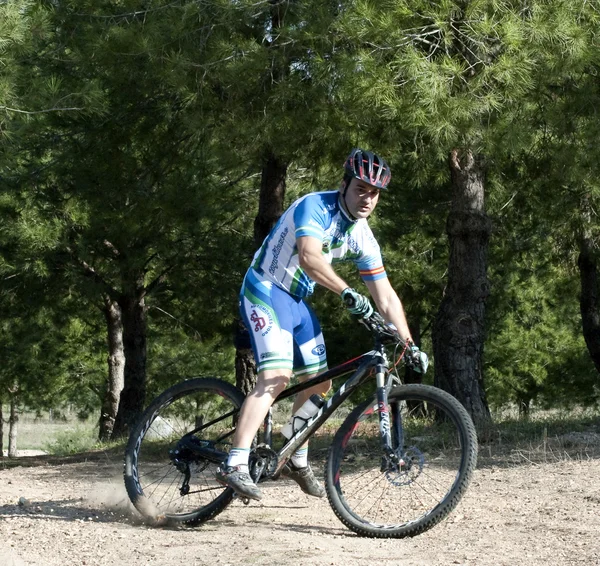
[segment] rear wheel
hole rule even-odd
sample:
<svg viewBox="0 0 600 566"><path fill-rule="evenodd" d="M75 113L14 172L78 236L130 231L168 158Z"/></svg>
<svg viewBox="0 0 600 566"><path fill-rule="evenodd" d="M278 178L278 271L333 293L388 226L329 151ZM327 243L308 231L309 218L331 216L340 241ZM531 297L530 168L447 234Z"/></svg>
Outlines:
<svg viewBox="0 0 600 566"><path fill-rule="evenodd" d="M465 492L476 465L477 453L477 440L472 420L461 404L449 394L437 388L417 384L402 386L392 389L388 397L393 448L393 455L384 455L381 444L377 401L370 400L355 408L338 430L331 446L326 469L326 486L329 500L336 514L345 525L360 535L372 537L404 537L417 535L432 527L449 514Z"/></svg>
<svg viewBox="0 0 600 566"><path fill-rule="evenodd" d="M235 420L245 397L237 388L219 379L201 378L182 382L168 389L153 401L131 433L125 453L124 479L128 495L135 507L146 519L156 523L182 523L197 525L215 516L230 503L234 495L232 490L221 485L215 479L216 467L227 457L235 428Z"/></svg>

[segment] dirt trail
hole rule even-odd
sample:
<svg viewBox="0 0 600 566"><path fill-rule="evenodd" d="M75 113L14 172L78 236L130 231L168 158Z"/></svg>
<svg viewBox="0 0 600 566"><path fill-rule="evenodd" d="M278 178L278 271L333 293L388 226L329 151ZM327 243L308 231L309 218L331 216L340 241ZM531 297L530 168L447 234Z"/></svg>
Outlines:
<svg viewBox="0 0 600 566"><path fill-rule="evenodd" d="M477 566L600 565L600 459L569 460L537 464L512 464L502 467L481 463L466 496L449 518L428 532L412 539L386 540L358 538L338 521L326 500L311 499L288 481L264 484L264 501L246 506L236 501L212 522L198 529L165 530L145 526L127 501L121 477L122 465L117 461L66 462L49 459L42 465L2 469L0 464L0 566L137 565L216 565L371 566L375 564L404 565L472 565Z"/></svg>

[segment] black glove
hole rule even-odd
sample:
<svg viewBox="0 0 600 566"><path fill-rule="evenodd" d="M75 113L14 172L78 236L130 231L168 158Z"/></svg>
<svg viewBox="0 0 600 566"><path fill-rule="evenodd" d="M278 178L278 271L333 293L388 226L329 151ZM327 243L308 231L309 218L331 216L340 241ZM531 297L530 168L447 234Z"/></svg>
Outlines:
<svg viewBox="0 0 600 566"><path fill-rule="evenodd" d="M369 318L373 313L373 308L368 298L355 291L354 289L347 287L341 294L342 300L352 315L356 315L362 318Z"/></svg>

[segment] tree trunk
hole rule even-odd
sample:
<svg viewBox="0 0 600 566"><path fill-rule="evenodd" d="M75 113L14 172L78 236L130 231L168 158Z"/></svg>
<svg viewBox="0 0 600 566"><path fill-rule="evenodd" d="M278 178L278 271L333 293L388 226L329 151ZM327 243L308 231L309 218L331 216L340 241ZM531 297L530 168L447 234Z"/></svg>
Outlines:
<svg viewBox="0 0 600 566"><path fill-rule="evenodd" d="M247 396L256 384L256 364L253 355L249 334L240 318L238 321L238 328L235 339L236 354L235 359L236 381L236 386Z"/></svg>
<svg viewBox="0 0 600 566"><path fill-rule="evenodd" d="M263 153L262 160L261 183L258 212L254 222L254 246L257 250L283 212L283 207L286 185L286 179L288 163L281 160L275 153L272 148L266 147ZM250 345L249 337L243 323L239 322L236 326L236 334L235 338L236 350L235 364L236 370L236 386L247 394L252 390L256 382L256 365ZM281 61L277 51L279 34L278 30L283 26L285 14L288 8L287 4L274 0L270 0L270 32L265 39L268 45L272 49L271 72L273 84L277 84L289 70L289 64Z"/></svg>
<svg viewBox="0 0 600 566"><path fill-rule="evenodd" d="M491 228L491 222L485 212L484 203L485 170L482 158L469 151L455 150L451 151L450 164L453 194L451 210L447 220L447 233L449 238L450 254L447 286L433 328L433 345L435 364L434 383L439 387L449 392L461 402L476 422L489 421L490 415L483 384L482 363L483 354L485 301L489 293L489 284L487 278L487 251Z"/></svg>
<svg viewBox="0 0 600 566"><path fill-rule="evenodd" d="M530 411L531 399L527 399L523 398L518 400L519 419L523 421L529 421L530 417Z"/></svg>
<svg viewBox="0 0 600 566"><path fill-rule="evenodd" d="M0 458L3 458L4 454L4 443L3 445L4 439L4 423L2 405L2 401L0 398Z"/></svg>
<svg viewBox="0 0 600 566"><path fill-rule="evenodd" d="M254 222L254 239L255 249L259 248L263 241L282 214L286 187L286 177L288 164L280 160L271 150L267 150L263 162L261 176L261 185L258 212ZM235 363L236 371L236 386L246 394L252 390L256 382L256 365L251 348L248 332L240 321L237 326L235 339L236 351Z"/></svg>
<svg viewBox="0 0 600 566"><path fill-rule="evenodd" d="M8 440L8 458L17 458L17 442L18 422L19 418L17 406L17 400L16 395L12 395L10 399L9 433Z"/></svg>
<svg viewBox="0 0 600 566"><path fill-rule="evenodd" d="M108 372L106 386L99 423L99 440L103 442L111 440L118 412L121 393L124 383L125 357L123 339L123 326L121 309L118 303L106 296L105 300L104 311L107 327L109 355L107 360L108 364Z"/></svg>
<svg viewBox="0 0 600 566"><path fill-rule="evenodd" d="M147 356L146 345L146 307L143 293L139 292L126 296L122 296L118 302L121 309L123 325L123 342L125 358L124 377L124 385L121 395L118 411L113 430L112 438L126 436L143 411L145 403L146 391L146 362ZM142 289L141 284L137 289Z"/></svg>
<svg viewBox="0 0 600 566"><path fill-rule="evenodd" d="M408 384L422 383L423 374L415 371L410 367L406 364L405 369L404 381ZM415 345L421 348L421 333L420 322L417 318L413 323L409 324L410 333Z"/></svg>
<svg viewBox="0 0 600 566"><path fill-rule="evenodd" d="M578 266L580 274L581 293L580 298L580 308L584 338L590 355L596 368L600 373L600 289L598 275L598 256L595 251L595 247L590 228L591 212L589 203L585 199L582 205L583 227L579 242L579 249Z"/></svg>
<svg viewBox="0 0 600 566"><path fill-rule="evenodd" d="M263 159L261 175L261 183L258 212L254 222L254 240L255 250L261 246L264 239L283 213L283 208L285 195L287 170L288 164L282 161L269 149Z"/></svg>

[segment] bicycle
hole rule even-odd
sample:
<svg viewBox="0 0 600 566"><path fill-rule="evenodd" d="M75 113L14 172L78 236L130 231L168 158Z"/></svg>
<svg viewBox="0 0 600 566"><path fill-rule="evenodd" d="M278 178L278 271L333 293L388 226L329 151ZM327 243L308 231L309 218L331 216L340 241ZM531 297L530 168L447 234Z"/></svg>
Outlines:
<svg viewBox="0 0 600 566"><path fill-rule="evenodd" d="M374 334L374 349L327 371L312 380L288 388L277 397L275 404L319 383L351 374L318 412L276 451L273 447L274 432L271 410L265 420L260 442L256 439L250 457L250 474L257 483L278 478L283 467L293 453L329 419L336 409L373 376L377 388L374 394L352 410L337 431L329 449L325 471L325 484L329 503L342 523L357 534L370 537L399 538L418 535L436 525L454 509L467 488L477 462L477 440L473 422L464 407L451 395L433 386L418 384L402 384L397 372L398 362L411 363L410 351L395 330L386 325L382 317L376 312L369 318L360 321ZM126 448L124 478L129 498L141 514L157 524L184 524L196 526L216 516L236 497L232 489L215 481L215 469L226 459L235 427L236 416L244 400L243 394L231 384L216 378L196 378L173 385L153 401L132 431ZM394 364L390 364L386 349L394 346Z"/></svg>

